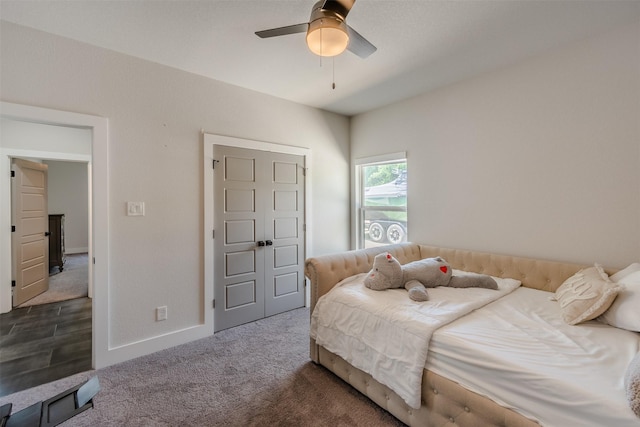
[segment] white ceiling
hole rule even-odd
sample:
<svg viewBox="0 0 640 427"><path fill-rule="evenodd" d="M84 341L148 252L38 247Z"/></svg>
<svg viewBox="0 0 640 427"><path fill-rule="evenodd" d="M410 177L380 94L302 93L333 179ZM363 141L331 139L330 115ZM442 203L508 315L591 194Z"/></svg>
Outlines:
<svg viewBox="0 0 640 427"><path fill-rule="evenodd" d="M268 39L257 38L254 31L307 22L315 0L63 0L0 0L0 17L4 20L85 42L296 102L348 115L358 114L477 74L501 67L560 45L572 42L626 23L640 22L640 0L425 0L421 1L393 0L358 0L349 14L347 22L379 49L365 60L347 51L335 59L321 59L306 49L304 33ZM331 88L334 73L336 88Z"/></svg>

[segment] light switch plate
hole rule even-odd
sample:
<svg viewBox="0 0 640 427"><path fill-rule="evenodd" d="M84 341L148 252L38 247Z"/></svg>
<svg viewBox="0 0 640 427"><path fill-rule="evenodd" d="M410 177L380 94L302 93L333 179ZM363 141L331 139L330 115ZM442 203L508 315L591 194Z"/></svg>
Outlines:
<svg viewBox="0 0 640 427"><path fill-rule="evenodd" d="M127 216L144 216L145 214L145 209L144 202L127 202Z"/></svg>

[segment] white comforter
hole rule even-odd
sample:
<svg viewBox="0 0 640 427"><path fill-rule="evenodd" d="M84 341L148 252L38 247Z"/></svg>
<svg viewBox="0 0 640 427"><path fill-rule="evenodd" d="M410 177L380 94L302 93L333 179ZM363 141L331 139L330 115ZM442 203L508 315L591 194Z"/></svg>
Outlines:
<svg viewBox="0 0 640 427"><path fill-rule="evenodd" d="M363 283L366 272L343 280L328 293L319 299L311 318L311 335L319 345L340 356L352 365L368 373L379 382L389 387L414 408L420 408L422 370L425 366L431 336L436 329L515 290L521 284L518 280L495 278L500 289L494 290L475 288L456 289L444 287L428 289L430 300L421 303L410 300L407 291L403 289L376 291L366 288ZM461 275L465 272L454 271L454 275Z"/></svg>
<svg viewBox="0 0 640 427"><path fill-rule="evenodd" d="M584 427L640 427L640 422L628 405L623 380L628 365L640 349L640 334L612 327L597 321L591 321L572 326L564 322L559 304L549 299L553 293L522 287L512 293L437 330L432 336L427 364L429 370L456 382L467 388L515 410L547 427L579 426Z"/></svg>

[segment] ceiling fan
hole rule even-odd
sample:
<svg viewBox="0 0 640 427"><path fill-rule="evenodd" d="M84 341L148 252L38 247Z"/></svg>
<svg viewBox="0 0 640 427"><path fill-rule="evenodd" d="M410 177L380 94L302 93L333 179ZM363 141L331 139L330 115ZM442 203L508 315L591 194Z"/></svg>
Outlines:
<svg viewBox="0 0 640 427"><path fill-rule="evenodd" d="M366 58L378 49L346 23L346 18L356 0L321 0L313 5L309 22L265 30L254 33L261 38L267 38L305 32L308 47L314 53L321 56L335 56L341 53L346 49L362 58Z"/></svg>

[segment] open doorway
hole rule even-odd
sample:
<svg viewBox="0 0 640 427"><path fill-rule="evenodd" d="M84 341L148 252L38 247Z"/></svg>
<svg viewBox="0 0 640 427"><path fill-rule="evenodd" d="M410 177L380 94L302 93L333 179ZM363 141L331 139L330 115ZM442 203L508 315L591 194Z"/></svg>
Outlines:
<svg viewBox="0 0 640 427"><path fill-rule="evenodd" d="M51 144L37 148L15 147L6 147L4 137L0 142L0 176L9 176L11 159L17 157L36 158L63 161L85 162L88 169L90 195L88 221L89 238L88 247L89 271L89 294L92 298L91 317L92 334L91 338L92 346L91 367L97 369L110 364L108 321L109 314L108 295L109 228L108 215L109 208L108 195L108 120L105 118L83 114L10 103L0 102L0 118L23 123L37 123L86 131L91 137L90 150L88 154L64 153ZM11 313L11 244L10 233L1 233L0 238L0 313ZM11 227L10 196L10 187L9 180L0 180L0 227L7 229ZM46 144L47 138L40 138L39 143Z"/></svg>
<svg viewBox="0 0 640 427"><path fill-rule="evenodd" d="M3 345L0 351L0 395L5 395L91 369L92 365L92 302L89 296L89 217L91 197L89 183L92 137L90 130L59 126L2 118L2 148L12 162L12 219L16 231L12 233L12 279L18 284L13 289L12 312L0 315L3 326L12 328L3 335ZM35 217L33 211L34 188L33 174L24 172L26 166L44 170L44 213ZM31 283L29 279L38 266L44 266L45 286L38 286L39 281ZM32 239L43 234L44 247L34 253ZM35 289L24 298L18 298L23 289ZM32 268L19 261L39 261ZM31 255L24 259L26 247ZM18 237L20 242L29 241L16 247Z"/></svg>

